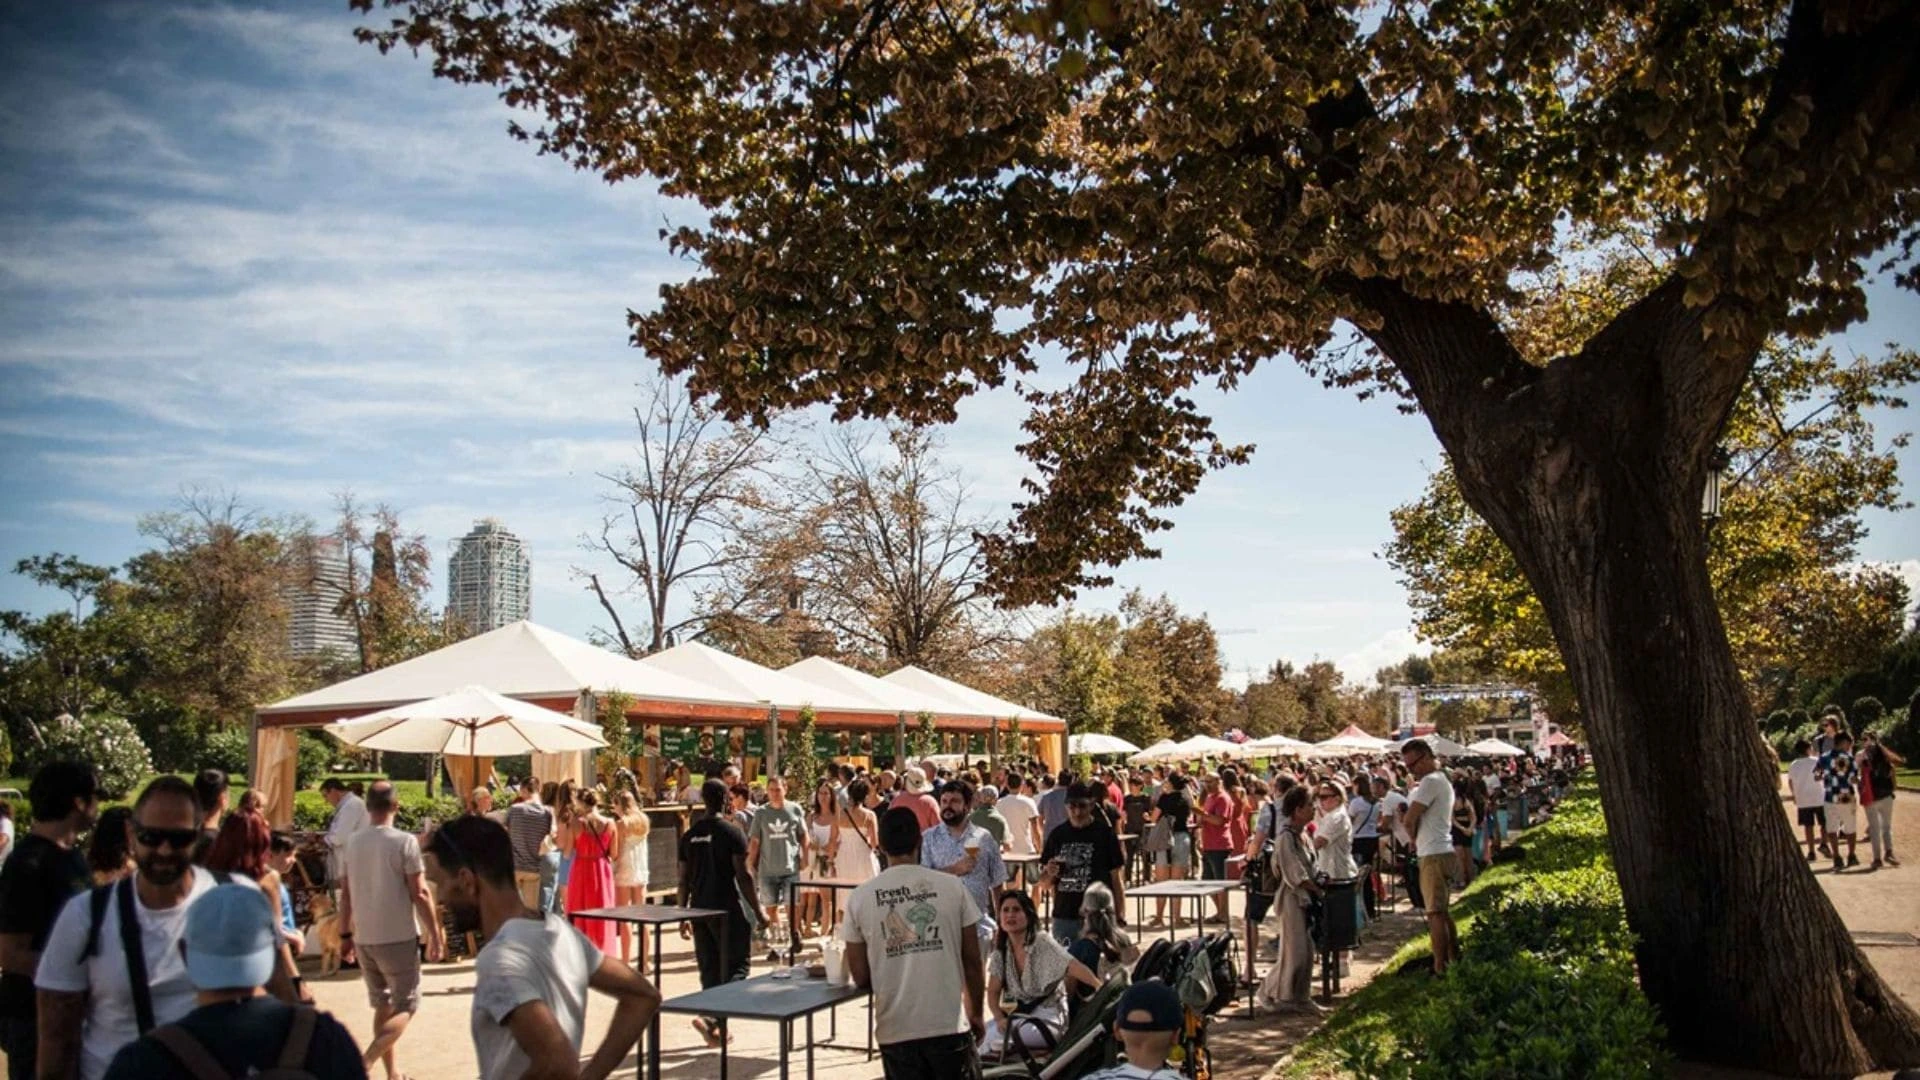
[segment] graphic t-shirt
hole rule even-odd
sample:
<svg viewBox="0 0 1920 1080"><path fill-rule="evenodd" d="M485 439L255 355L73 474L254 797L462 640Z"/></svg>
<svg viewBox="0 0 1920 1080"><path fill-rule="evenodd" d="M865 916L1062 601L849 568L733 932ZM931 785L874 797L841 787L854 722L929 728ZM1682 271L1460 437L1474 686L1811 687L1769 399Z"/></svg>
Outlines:
<svg viewBox="0 0 1920 1080"><path fill-rule="evenodd" d="M1056 884L1053 915L1060 919L1078 919L1086 888L1093 882L1110 883L1113 871L1124 866L1117 835L1103 824L1096 823L1080 829L1068 823L1052 831L1047 837L1042 856L1043 865L1057 858L1061 861L1061 872Z"/></svg>
<svg viewBox="0 0 1920 1080"><path fill-rule="evenodd" d="M913 864L894 865L850 892L843 932L848 943L865 943L871 977L875 1040L883 1046L920 1039L955 1035L967 1030L963 997L962 943L983 917L979 908L958 878Z"/></svg>
<svg viewBox="0 0 1920 1080"><path fill-rule="evenodd" d="M687 867L689 899L692 906L725 911L743 910L736 885L734 857L746 855L746 841L737 825L724 815L707 815L691 825L680 839L679 858Z"/></svg>
<svg viewBox="0 0 1920 1080"><path fill-rule="evenodd" d="M62 907L70 897L87 890L91 881L84 855L76 849L66 848L31 832L17 841L17 848L0 869L0 933L30 935L30 948L42 952ZM0 976L0 1017L29 1019L37 1015L32 972L8 972Z"/></svg>
<svg viewBox="0 0 1920 1080"><path fill-rule="evenodd" d="M510 918L477 956L470 1029L484 1080L506 1080L523 1076L533 1064L507 1026L513 1011L531 1001L545 1002L577 1055L583 1040L590 978L603 961L601 951L563 917L548 914L541 919Z"/></svg>
<svg viewBox="0 0 1920 1080"><path fill-rule="evenodd" d="M803 809L794 803L787 802L777 808L770 804L758 808L753 814L748 835L749 842L758 839L760 846L757 873L762 876L789 875L798 871L800 848L805 826Z"/></svg>

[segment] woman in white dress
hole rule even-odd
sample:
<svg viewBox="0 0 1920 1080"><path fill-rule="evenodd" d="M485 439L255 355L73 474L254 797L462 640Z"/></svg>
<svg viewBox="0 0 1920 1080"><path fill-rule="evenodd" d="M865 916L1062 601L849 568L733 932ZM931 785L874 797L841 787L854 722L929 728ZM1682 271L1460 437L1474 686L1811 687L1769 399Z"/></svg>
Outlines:
<svg viewBox="0 0 1920 1080"><path fill-rule="evenodd" d="M1088 988L1098 988L1101 979L1040 926L1037 911L1030 896L1022 890L1009 890L1002 895L997 912L998 929L988 961L987 1003L992 1013L978 1048L982 1058L1000 1058L1008 1043L1010 1025L1027 1047L1045 1048L1048 1035L1057 1041L1066 1028L1068 984L1070 980ZM1016 1012L1024 1019L1015 1026L1010 1019Z"/></svg>
<svg viewBox="0 0 1920 1080"><path fill-rule="evenodd" d="M617 903L622 906L644 904L649 878L648 839L651 823L631 791L621 790L615 800L617 821L621 830L622 846L613 869ZM632 937L639 936L639 970L645 972L647 941L644 931L634 936L631 924L623 922L619 926L623 960L632 963Z"/></svg>
<svg viewBox="0 0 1920 1080"><path fill-rule="evenodd" d="M875 853L877 842L877 817L864 804L871 787L864 778L857 777L847 785L847 803L836 811L830 831L828 849L834 853L834 877L851 882L865 882L878 874L878 864ZM837 889L835 893L837 916L844 917L847 889Z"/></svg>
<svg viewBox="0 0 1920 1080"><path fill-rule="evenodd" d="M809 868L816 878L832 877L834 849L829 845L837 803L832 783L824 779L817 784L808 815L809 846L812 862ZM828 889L807 889L800 896L800 916L803 932L831 933L831 906L828 899Z"/></svg>

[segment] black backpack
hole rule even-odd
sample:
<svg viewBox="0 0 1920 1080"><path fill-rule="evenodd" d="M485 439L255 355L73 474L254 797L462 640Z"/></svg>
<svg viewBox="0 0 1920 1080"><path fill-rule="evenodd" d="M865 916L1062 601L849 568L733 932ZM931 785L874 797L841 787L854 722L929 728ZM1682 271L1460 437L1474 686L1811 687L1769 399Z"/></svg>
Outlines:
<svg viewBox="0 0 1920 1080"><path fill-rule="evenodd" d="M318 1080L306 1067L306 1062L318 1021L318 1013L310 1005L296 1008L276 1064L269 1068L243 1074L255 1080ZM198 1080L231 1080L231 1076L199 1040L178 1025L167 1025L154 1030L149 1035L170 1053Z"/></svg>
<svg viewBox="0 0 1920 1080"><path fill-rule="evenodd" d="M1891 760L1882 747L1876 745L1867 752L1869 778L1875 801L1891 797L1895 789L1895 778Z"/></svg>

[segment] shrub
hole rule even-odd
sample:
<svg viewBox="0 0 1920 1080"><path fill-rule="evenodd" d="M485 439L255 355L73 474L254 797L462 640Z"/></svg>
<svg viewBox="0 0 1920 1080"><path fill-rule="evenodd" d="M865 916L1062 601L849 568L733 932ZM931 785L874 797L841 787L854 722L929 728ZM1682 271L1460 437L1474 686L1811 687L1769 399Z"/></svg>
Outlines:
<svg viewBox="0 0 1920 1080"><path fill-rule="evenodd" d="M393 823L396 828L408 832L420 832L429 817L437 823L448 821L462 812L460 801L453 797L430 798L423 795L402 796L399 802ZM325 829L333 812L319 792L303 790L295 796L294 815L295 830L319 832Z"/></svg>
<svg viewBox="0 0 1920 1080"><path fill-rule="evenodd" d="M218 768L232 777L246 776L249 767L250 743L248 731L243 727L229 726L209 733L203 742L196 768Z"/></svg>
<svg viewBox="0 0 1920 1080"><path fill-rule="evenodd" d="M1902 715L1886 725L1881 737L1884 743L1911 761L1920 761L1920 689L1916 689Z"/></svg>
<svg viewBox="0 0 1920 1080"><path fill-rule="evenodd" d="M315 731L302 730L298 734L298 743L296 765L296 789L303 790L317 783L331 768L335 755L335 745L327 736Z"/></svg>
<svg viewBox="0 0 1920 1080"><path fill-rule="evenodd" d="M1787 710L1777 709L1768 714L1761 723L1761 728L1770 738L1775 735L1792 727L1792 716Z"/></svg>
<svg viewBox="0 0 1920 1080"><path fill-rule="evenodd" d="M1864 696L1855 700L1851 707L1851 714L1856 730L1865 730L1878 724L1887 713L1883 704L1878 698L1871 696Z"/></svg>
<svg viewBox="0 0 1920 1080"><path fill-rule="evenodd" d="M13 750L7 726L4 722L0 722L0 775L11 775L13 759Z"/></svg>
<svg viewBox="0 0 1920 1080"><path fill-rule="evenodd" d="M65 715L40 727L45 743L34 748L28 771L37 771L43 764L57 760L90 761L98 769L101 794L109 800L123 798L134 793L140 782L154 771L150 753L131 723L119 716L94 715L78 718Z"/></svg>
<svg viewBox="0 0 1920 1080"><path fill-rule="evenodd" d="M1600 861L1586 867L1528 876L1498 899L1478 922L1470 943L1475 956L1494 960L1526 951L1556 964L1586 957L1607 957L1630 961L1635 939L1627 924L1617 875Z"/></svg>
<svg viewBox="0 0 1920 1080"><path fill-rule="evenodd" d="M1619 957L1573 958L1557 963L1525 951L1497 959L1466 958L1449 968L1443 984L1410 1018L1408 1030L1413 1055L1403 1074L1419 1080L1475 1080L1524 1076L1544 1080L1661 1075L1665 1065L1664 1034L1655 1012L1637 984L1631 964Z"/></svg>

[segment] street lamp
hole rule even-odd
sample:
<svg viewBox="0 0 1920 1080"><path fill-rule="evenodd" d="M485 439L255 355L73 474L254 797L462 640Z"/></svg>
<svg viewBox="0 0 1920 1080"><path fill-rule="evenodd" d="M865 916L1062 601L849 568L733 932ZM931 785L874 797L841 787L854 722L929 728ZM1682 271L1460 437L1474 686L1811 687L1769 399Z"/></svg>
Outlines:
<svg viewBox="0 0 1920 1080"><path fill-rule="evenodd" d="M1727 471L1731 463L1731 454L1722 446L1716 446L1711 452L1708 472L1702 498L1702 513L1709 530L1721 516L1723 489Z"/></svg>

